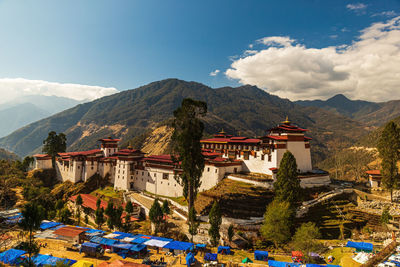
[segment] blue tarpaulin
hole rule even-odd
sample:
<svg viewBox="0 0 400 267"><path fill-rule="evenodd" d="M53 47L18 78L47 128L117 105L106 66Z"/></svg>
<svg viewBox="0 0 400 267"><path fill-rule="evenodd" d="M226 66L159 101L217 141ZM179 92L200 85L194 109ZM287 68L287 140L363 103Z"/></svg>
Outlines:
<svg viewBox="0 0 400 267"><path fill-rule="evenodd" d="M171 241L162 248L165 248L175 250L180 250L184 251L189 250L193 247L194 244L193 243L178 241Z"/></svg>
<svg viewBox="0 0 400 267"><path fill-rule="evenodd" d="M267 251L263 251L255 250L254 252L254 256L255 260L259 260L263 261L268 260L268 253Z"/></svg>
<svg viewBox="0 0 400 267"><path fill-rule="evenodd" d="M90 229L84 233L87 233L85 234L99 233L106 233L102 230L92 229Z"/></svg>
<svg viewBox="0 0 400 267"><path fill-rule="evenodd" d="M306 267L325 267L325 265L313 264L306 264Z"/></svg>
<svg viewBox="0 0 400 267"><path fill-rule="evenodd" d="M216 253L221 254L230 254L231 251L229 250L232 249L228 246L219 246L218 248L218 252Z"/></svg>
<svg viewBox="0 0 400 267"><path fill-rule="evenodd" d="M16 264L17 261L21 256L22 255L26 253L26 251L15 249L10 249L1 253L0 254L0 262L2 262L5 264Z"/></svg>
<svg viewBox="0 0 400 267"><path fill-rule="evenodd" d="M325 266L330 267L342 267L339 265L334 265L328 264Z"/></svg>
<svg viewBox="0 0 400 267"><path fill-rule="evenodd" d="M301 265L297 263L281 262L280 261L268 260L268 265L271 267L300 267Z"/></svg>
<svg viewBox="0 0 400 267"><path fill-rule="evenodd" d="M205 249L206 248L206 244L196 244L196 248L199 249Z"/></svg>
<svg viewBox="0 0 400 267"><path fill-rule="evenodd" d="M195 258L193 254L194 253L189 252L186 256L186 264L188 267L192 264L195 263Z"/></svg>
<svg viewBox="0 0 400 267"><path fill-rule="evenodd" d="M90 239L91 242L99 244L108 246L112 246L114 244L118 243L118 241L110 239L100 237L96 236Z"/></svg>
<svg viewBox="0 0 400 267"><path fill-rule="evenodd" d="M132 242L131 240L132 243L141 244L150 240L151 239L141 237L137 237L139 238L135 238Z"/></svg>
<svg viewBox="0 0 400 267"><path fill-rule="evenodd" d="M137 244L132 244L130 250L130 251L139 252L146 248L146 247L145 245Z"/></svg>
<svg viewBox="0 0 400 267"><path fill-rule="evenodd" d="M92 242L84 242L82 245L82 246L96 248L100 246L100 244Z"/></svg>
<svg viewBox="0 0 400 267"><path fill-rule="evenodd" d="M61 224L62 223L56 222L42 222L40 226L40 229L44 230L52 228L57 226Z"/></svg>
<svg viewBox="0 0 400 267"><path fill-rule="evenodd" d="M62 258L54 257L55 256L50 256L49 258L42 263L42 265L49 265L54 266L58 263L56 262L62 262L66 264L71 265L75 263L76 261L74 260Z"/></svg>
<svg viewBox="0 0 400 267"><path fill-rule="evenodd" d="M351 247L356 249L357 250L362 251L366 251L371 252L373 249L373 245L372 243L362 242L358 242L348 241L346 247Z"/></svg>
<svg viewBox="0 0 400 267"><path fill-rule="evenodd" d="M123 249L126 250L131 250L129 249L133 246L130 244L125 243L121 243L119 244L114 244L110 246L113 248Z"/></svg>
<svg viewBox="0 0 400 267"><path fill-rule="evenodd" d="M210 253L206 253L204 257L204 260L207 261L217 261L218 254Z"/></svg>

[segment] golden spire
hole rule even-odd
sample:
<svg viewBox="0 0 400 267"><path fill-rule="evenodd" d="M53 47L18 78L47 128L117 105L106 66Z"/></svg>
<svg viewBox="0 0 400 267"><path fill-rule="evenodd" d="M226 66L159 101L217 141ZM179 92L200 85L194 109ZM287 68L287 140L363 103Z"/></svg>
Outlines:
<svg viewBox="0 0 400 267"><path fill-rule="evenodd" d="M133 149L131 141L130 140L128 147L127 148L131 150Z"/></svg>
<svg viewBox="0 0 400 267"><path fill-rule="evenodd" d="M290 124L291 123L288 118L288 116L286 116L286 120L281 123L286 124Z"/></svg>
<svg viewBox="0 0 400 267"><path fill-rule="evenodd" d="M223 128L222 128L220 132L218 133L221 134L225 134L225 132Z"/></svg>

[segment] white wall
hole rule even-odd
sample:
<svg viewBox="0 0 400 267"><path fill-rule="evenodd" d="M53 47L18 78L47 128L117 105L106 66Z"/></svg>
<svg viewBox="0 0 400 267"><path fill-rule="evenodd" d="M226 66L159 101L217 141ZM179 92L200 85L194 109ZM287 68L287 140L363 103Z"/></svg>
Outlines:
<svg viewBox="0 0 400 267"><path fill-rule="evenodd" d="M305 148L305 143L303 142L297 142L293 141L287 143L287 150L288 150L295 156L298 168L301 172L307 172L312 170L310 148Z"/></svg>
<svg viewBox="0 0 400 267"><path fill-rule="evenodd" d="M51 159L41 160L36 159L35 162L35 169L51 169L52 167L52 161Z"/></svg>

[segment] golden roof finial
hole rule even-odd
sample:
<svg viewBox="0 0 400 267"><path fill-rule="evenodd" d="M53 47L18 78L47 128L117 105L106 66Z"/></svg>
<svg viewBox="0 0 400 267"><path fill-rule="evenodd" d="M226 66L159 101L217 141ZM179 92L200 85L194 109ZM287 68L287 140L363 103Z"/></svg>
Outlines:
<svg viewBox="0 0 400 267"><path fill-rule="evenodd" d="M131 150L132 149L133 149L131 141L130 140L128 147L127 148Z"/></svg>
<svg viewBox="0 0 400 267"><path fill-rule="evenodd" d="M225 134L225 132L223 128L222 128L220 132L218 133L221 134Z"/></svg>
<svg viewBox="0 0 400 267"><path fill-rule="evenodd" d="M288 116L286 116L286 120L281 123L286 124L290 124L291 123L288 118Z"/></svg>

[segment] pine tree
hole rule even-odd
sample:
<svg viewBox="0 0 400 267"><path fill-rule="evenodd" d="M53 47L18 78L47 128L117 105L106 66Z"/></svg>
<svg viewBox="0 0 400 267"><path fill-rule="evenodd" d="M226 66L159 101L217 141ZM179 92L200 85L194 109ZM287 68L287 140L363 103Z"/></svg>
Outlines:
<svg viewBox="0 0 400 267"><path fill-rule="evenodd" d="M217 246L219 242L220 238L220 226L222 222L222 217L218 202L215 201L209 213L209 219L210 227L208 232L213 246Z"/></svg>
<svg viewBox="0 0 400 267"><path fill-rule="evenodd" d="M81 210L81 206L83 203L83 201L81 195L79 194L76 199L77 212L76 216L77 214L77 220L78 218L77 224L80 225Z"/></svg>
<svg viewBox="0 0 400 267"><path fill-rule="evenodd" d="M67 151L66 150L66 136L64 133L60 133L57 135L56 131L52 131L48 133L48 137L43 141L43 146L44 144L42 151L46 153L50 156L52 157L52 167L55 168L55 157L56 157L58 153Z"/></svg>
<svg viewBox="0 0 400 267"><path fill-rule="evenodd" d="M188 217L189 234L191 235L191 242L193 242L193 237L197 234L198 228L200 224L197 220L196 215L196 211L194 207L193 206L189 212Z"/></svg>
<svg viewBox="0 0 400 267"><path fill-rule="evenodd" d="M44 209L40 206L33 203L27 203L23 208L21 212L22 216L21 222L19 224L22 229L28 232L28 250L27 248L28 256L28 266L33 266L33 263L31 257L39 252L39 248L34 240L34 235L35 231L39 229L42 221L44 218Z"/></svg>
<svg viewBox="0 0 400 267"><path fill-rule="evenodd" d="M130 224L133 211L133 205L131 201L129 199L127 203L126 202L125 211L126 212L125 221L126 226L128 229Z"/></svg>
<svg viewBox="0 0 400 267"><path fill-rule="evenodd" d="M274 184L275 196L275 200L282 202L288 202L293 209L297 203L300 199L300 194L301 190L300 183L298 176L297 166L296 159L290 151L284 152L284 154L280 163L279 168L277 175L276 181Z"/></svg>
<svg viewBox="0 0 400 267"><path fill-rule="evenodd" d="M201 184L200 179L205 165L200 140L203 134L204 123L198 118L204 116L207 112L207 106L205 102L194 100L186 97L179 108L174 111L174 118L173 125L174 131L172 137L172 153L171 155L175 163L180 165L182 172L174 176L177 182L183 186L183 194L188 202L188 210L191 210L199 188Z"/></svg>
<svg viewBox="0 0 400 267"><path fill-rule="evenodd" d="M264 216L264 220L260 230L262 237L274 243L275 247L277 248L284 243L290 240L291 234L291 229L293 218L293 209L290 208L290 204L287 202L280 202L276 200L269 204L266 211Z"/></svg>
<svg viewBox="0 0 400 267"><path fill-rule="evenodd" d="M164 214L166 215L170 214L171 211L170 210L169 204L167 200L165 199L163 202L162 209Z"/></svg>
<svg viewBox="0 0 400 267"><path fill-rule="evenodd" d="M157 233L159 230L160 226L163 221L163 219L164 215L158 199L155 199L149 212L149 218L151 222L155 225L155 232Z"/></svg>
<svg viewBox="0 0 400 267"><path fill-rule="evenodd" d="M101 228L105 221L104 216L104 209L99 207L98 207L95 212L95 222L100 230L101 230Z"/></svg>
<svg viewBox="0 0 400 267"><path fill-rule="evenodd" d="M393 201L393 190L397 188L399 184L400 177L399 176L397 165L400 155L400 131L399 127L395 122L391 121L385 125L384 129L378 142L378 146L377 146L379 154L382 160L381 172L382 178L382 183L385 188L390 191L391 201Z"/></svg>

